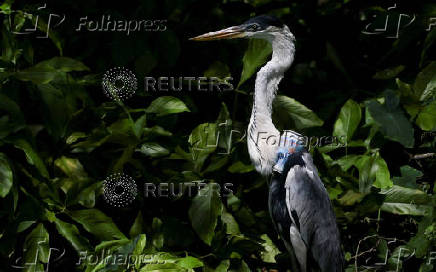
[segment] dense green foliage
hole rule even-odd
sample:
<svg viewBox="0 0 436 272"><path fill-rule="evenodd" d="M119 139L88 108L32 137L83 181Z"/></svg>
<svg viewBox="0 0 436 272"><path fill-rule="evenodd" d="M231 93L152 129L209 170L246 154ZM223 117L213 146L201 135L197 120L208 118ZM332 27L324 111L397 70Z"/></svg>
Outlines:
<svg viewBox="0 0 436 272"><path fill-rule="evenodd" d="M280 129L294 129L310 137L335 136L346 140L344 145L324 145L310 150L334 206L345 254L347 271L374 270L375 263L388 263L378 266L380 271L435 271L435 199L436 161L434 156L436 141L436 26L428 32L429 19L436 16L436 5L430 1L399 3L396 13L417 14L414 23L402 29L398 39L362 33L374 14L383 18L389 6L351 0L293 1L250 0L246 1L141 1L102 5L93 0L49 2L46 9L38 10L40 3L24 4L8 0L0 5L1 31L0 92L0 267L7 269L34 261L33 265L24 265L26 271L42 271L49 266L52 271L259 271L263 269L282 270L289 266L285 249L272 226L267 208L267 182L255 172L249 161L244 133L250 116L255 71L269 59L271 48L262 41L229 41L209 43L188 42L189 37L241 23L252 15L267 13L278 15L298 38L296 60L280 85L279 95L274 102L274 119ZM183 91L145 92L142 80L146 76L215 76L221 78L232 76L235 92L216 92ZM159 32L104 32L76 31L81 17L100 18L105 13L121 19L166 19L167 30ZM136 95L124 102L111 102L101 91L101 78L105 71L116 66L123 66L132 70L140 81ZM102 198L102 181L114 172L124 172L136 180L140 194L128 208L113 208ZM206 182L199 195L170 198L143 197L143 183L170 183L194 182ZM149 261L130 266L110 261L118 255L108 255L106 261L92 259L76 264L84 251L98 256L109 250L121 256L146 255ZM47 32L49 13L66 15L65 22ZM224 197L212 188L213 184L232 183L233 195ZM22 35L12 33L30 28L36 19L36 14L40 14L37 33ZM50 248L66 250L62 257Z"/></svg>

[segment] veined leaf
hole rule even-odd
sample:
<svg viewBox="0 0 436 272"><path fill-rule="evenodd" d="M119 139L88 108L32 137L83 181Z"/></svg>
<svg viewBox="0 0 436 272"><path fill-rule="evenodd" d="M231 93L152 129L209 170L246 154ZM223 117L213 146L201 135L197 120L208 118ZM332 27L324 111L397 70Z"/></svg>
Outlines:
<svg viewBox="0 0 436 272"><path fill-rule="evenodd" d="M406 147L413 147L414 143L414 130L412 126L409 121L404 114L399 108L392 109L388 109L387 105L381 105L378 101L372 100L366 103L368 108L371 116L380 127L381 132L388 138L392 140L396 141L400 143Z"/></svg>
<svg viewBox="0 0 436 272"><path fill-rule="evenodd" d="M27 236L24 242L23 249L25 257L24 256L25 264L25 271L36 271L37 268L41 266L41 263L46 263L49 261L50 253L49 239L49 235L47 231L44 227L42 223L39 223Z"/></svg>
<svg viewBox="0 0 436 272"><path fill-rule="evenodd" d="M348 143L351 139L361 120L361 109L359 105L354 101L350 99L345 104L342 108L336 121L334 125L333 135L337 137L345 136Z"/></svg>
<svg viewBox="0 0 436 272"><path fill-rule="evenodd" d="M81 62L71 58L63 57L56 57L51 59L43 61L29 68L14 73L14 76L20 80L25 81L30 81L36 84L47 84L53 81L59 80L61 81L65 80L67 72L78 71L86 71L90 69Z"/></svg>
<svg viewBox="0 0 436 272"><path fill-rule="evenodd" d="M169 154L170 152L169 150L163 147L157 143L143 143L139 149L136 149L136 151L153 158L165 156Z"/></svg>
<svg viewBox="0 0 436 272"><path fill-rule="evenodd" d="M20 149L25 152L28 163L35 166L39 171L42 176L49 179L49 175L45 165L42 160L37 153L27 141L23 139L16 139L12 141L12 142L16 148Z"/></svg>
<svg viewBox="0 0 436 272"><path fill-rule="evenodd" d="M190 111L184 102L179 99L175 97L169 96L163 96L154 100L149 106L146 110L147 113L154 113L158 115L156 116L163 116L171 114L179 113L184 112L190 112Z"/></svg>
<svg viewBox="0 0 436 272"><path fill-rule="evenodd" d="M376 73L373 77L375 79L391 79L397 77L399 73L401 73L405 68L405 66L401 65L394 67L383 70Z"/></svg>
<svg viewBox="0 0 436 272"><path fill-rule="evenodd" d="M8 161L8 160L5 154L1 153L0 154L0 197L4 198L9 192L12 186L13 182L13 173Z"/></svg>
<svg viewBox="0 0 436 272"><path fill-rule="evenodd" d="M428 215L431 211L433 207L432 206L424 205L420 205L404 203L390 203L386 202L381 205L381 210L384 211L395 214L402 215L406 215L423 216Z"/></svg>
<svg viewBox="0 0 436 272"><path fill-rule="evenodd" d="M218 217L222 214L223 206L218 191L214 188L214 184L210 183L200 190L199 191L192 201L191 207L189 209L189 217L191 221L193 227L196 232L199 236L206 244L211 245L217 223Z"/></svg>
<svg viewBox="0 0 436 272"><path fill-rule="evenodd" d="M90 245L88 240L82 235L80 233L78 229L75 225L65 222L57 218L56 218L54 222L56 226L56 228L61 235L68 240L77 252L91 251L92 249L91 245Z"/></svg>
<svg viewBox="0 0 436 272"><path fill-rule="evenodd" d="M254 170L254 166L250 164L249 165L245 165L243 162L239 161L237 161L237 162L231 165L228 169L229 172L232 173L246 173L250 172Z"/></svg>
<svg viewBox="0 0 436 272"><path fill-rule="evenodd" d="M274 116L279 122L281 124L288 129L288 128L292 128L301 129L319 126L323 126L323 121L311 110L299 102L292 98L282 95L278 95L273 102Z"/></svg>
<svg viewBox="0 0 436 272"><path fill-rule="evenodd" d="M218 141L217 136L217 125L214 123L205 123L197 126L191 133L189 137L188 141L191 146L190 148L190 152L192 156L192 160L194 164L195 171L200 172L206 160L210 154L216 150Z"/></svg>
<svg viewBox="0 0 436 272"><path fill-rule="evenodd" d="M144 223L141 211L139 211L137 216L133 224L130 229L129 234L130 237L132 238L144 232Z"/></svg>
<svg viewBox="0 0 436 272"><path fill-rule="evenodd" d="M390 178L389 170L386 163L383 158L378 155L376 156L372 156L362 155L356 160L354 164L358 168L359 172L359 191L362 193L369 193L371 186L377 187L382 189L391 187L393 184Z"/></svg>
<svg viewBox="0 0 436 272"><path fill-rule="evenodd" d="M268 236L267 234L264 234L260 237L266 242L262 243L264 250L260 253L263 261L269 263L276 263L275 258L277 255L281 253L280 251Z"/></svg>
<svg viewBox="0 0 436 272"><path fill-rule="evenodd" d="M47 129L51 135L57 139L64 137L66 132L68 123L72 116L72 112L70 108L70 105L66 102L66 98L62 90L56 88L50 84L40 84L37 86L40 92L41 98L44 104L43 110L46 115L44 119Z"/></svg>
<svg viewBox="0 0 436 272"><path fill-rule="evenodd" d="M123 233L122 234L110 217L106 216L104 213L97 209L86 209L84 210L79 210L70 212L71 217L76 221L81 224L87 231L91 233L95 236L102 241L112 240L119 239L127 239Z"/></svg>
<svg viewBox="0 0 436 272"><path fill-rule="evenodd" d="M424 205L431 205L431 197L421 190L402 187L395 185L388 189L380 191L380 193L386 196L385 201L387 203L400 203Z"/></svg>
<svg viewBox="0 0 436 272"><path fill-rule="evenodd" d="M393 178L394 184L400 186L413 189L418 189L418 185L416 184L416 180L417 178L422 176L423 174L422 172L411 167L407 165L400 167L401 175L401 177L395 177Z"/></svg>
<svg viewBox="0 0 436 272"><path fill-rule="evenodd" d="M435 131L436 129L436 100L424 107L424 108L419 114L416 120L416 124L423 130L428 131Z"/></svg>
<svg viewBox="0 0 436 272"><path fill-rule="evenodd" d="M259 39L250 39L249 42L248 47L244 55L243 60L243 68L240 80L237 89L256 72L257 68L264 64L266 62L272 51L271 44L267 41Z"/></svg>
<svg viewBox="0 0 436 272"><path fill-rule="evenodd" d="M434 80L436 73L436 62L432 62L427 66L418 74L414 83L413 88L415 95L419 98L423 98L423 95L429 83L433 80Z"/></svg>
<svg viewBox="0 0 436 272"><path fill-rule="evenodd" d="M235 235L240 234L240 231L239 226L233 215L225 211L224 210L221 216L221 219L225 225L226 227L226 233L228 234Z"/></svg>
<svg viewBox="0 0 436 272"><path fill-rule="evenodd" d="M20 108L16 102L4 94L0 94L0 110L7 113L0 118L0 139L4 138L10 134L18 131L25 127L25 122L23 114Z"/></svg>
<svg viewBox="0 0 436 272"><path fill-rule="evenodd" d="M68 158L64 156L61 157L55 160L55 165L60 169L69 177L77 179L87 177L87 174L84 169L82 165L78 159Z"/></svg>

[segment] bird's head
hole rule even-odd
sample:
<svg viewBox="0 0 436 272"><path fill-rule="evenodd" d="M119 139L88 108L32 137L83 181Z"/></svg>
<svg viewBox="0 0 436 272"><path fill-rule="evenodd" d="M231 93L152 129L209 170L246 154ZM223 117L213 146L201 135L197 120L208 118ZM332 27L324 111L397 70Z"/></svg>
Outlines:
<svg viewBox="0 0 436 272"><path fill-rule="evenodd" d="M289 30L289 28L278 19L275 17L267 15L262 15L250 19L240 25L234 26L217 31L204 34L196 37L190 38L190 40L199 41L206 41L223 39L244 38L258 38L267 40L271 41L275 37L284 35L293 37Z"/></svg>

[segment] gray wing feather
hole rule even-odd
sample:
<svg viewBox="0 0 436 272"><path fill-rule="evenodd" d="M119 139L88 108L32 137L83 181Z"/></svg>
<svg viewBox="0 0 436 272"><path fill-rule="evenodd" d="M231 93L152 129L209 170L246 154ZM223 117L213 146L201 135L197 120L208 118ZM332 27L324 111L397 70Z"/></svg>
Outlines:
<svg viewBox="0 0 436 272"><path fill-rule="evenodd" d="M337 228L335 216L326 190L319 177L310 157L303 157L306 164L305 166L296 165L291 168L288 173L285 184L287 208L291 218L307 248L309 248L312 257L318 264L321 271L343 271L343 258L340 243L339 232ZM294 248L299 246L293 244Z"/></svg>

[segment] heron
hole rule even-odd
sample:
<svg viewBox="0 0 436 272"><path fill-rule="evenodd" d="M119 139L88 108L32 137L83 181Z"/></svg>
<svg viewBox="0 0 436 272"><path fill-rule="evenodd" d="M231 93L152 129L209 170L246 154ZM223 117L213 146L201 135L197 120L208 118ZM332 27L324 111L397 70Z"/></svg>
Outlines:
<svg viewBox="0 0 436 272"><path fill-rule="evenodd" d="M340 235L336 222L336 218L326 189L319 176L310 154L305 147L304 141L301 134L291 130L287 130L280 133L273 123L272 116L272 104L278 90L278 86L284 75L294 61L296 40L289 27L274 16L262 15L250 19L242 24L197 36L189 40L206 41L223 39L246 38L254 38L266 40L272 45L272 58L258 71L256 76L252 110L247 132L247 141L249 156L257 171L268 179L268 208L274 226L290 255L292 272L297 271L303 272L310 271L335 272L343 271L344 259L340 242ZM276 141L268 141L272 136Z"/></svg>

